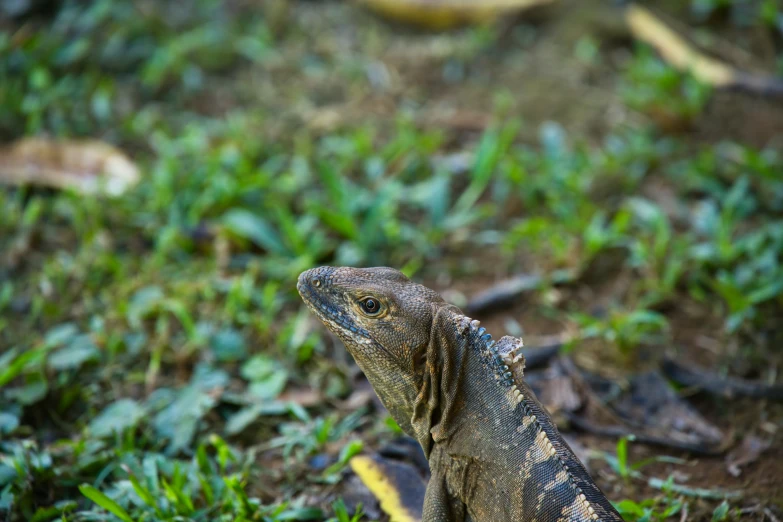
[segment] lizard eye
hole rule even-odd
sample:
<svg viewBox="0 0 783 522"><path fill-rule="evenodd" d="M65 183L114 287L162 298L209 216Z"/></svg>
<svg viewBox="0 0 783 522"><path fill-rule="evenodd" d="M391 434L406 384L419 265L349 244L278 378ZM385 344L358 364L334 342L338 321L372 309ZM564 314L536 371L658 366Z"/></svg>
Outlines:
<svg viewBox="0 0 783 522"><path fill-rule="evenodd" d="M361 308L366 314L370 316L374 316L379 314L382 308L381 302L372 297L367 297L360 301Z"/></svg>

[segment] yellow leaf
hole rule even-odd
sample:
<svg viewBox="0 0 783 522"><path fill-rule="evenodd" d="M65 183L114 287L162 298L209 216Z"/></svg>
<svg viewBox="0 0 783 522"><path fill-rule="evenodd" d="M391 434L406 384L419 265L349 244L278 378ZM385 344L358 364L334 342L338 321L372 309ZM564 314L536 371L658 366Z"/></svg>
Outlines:
<svg viewBox="0 0 783 522"><path fill-rule="evenodd" d="M362 455L353 457L350 461L351 468L372 493L379 501L382 510L389 515L390 522L421 522L422 510L426 485L417 472L411 465L396 461L385 459L379 456L369 456Z"/></svg>
<svg viewBox="0 0 783 522"><path fill-rule="evenodd" d="M463 25L487 23L493 21L502 16L536 6L551 3L555 0L488 0L476 2L468 0L356 0L362 5L388 18L434 30L443 30Z"/></svg>

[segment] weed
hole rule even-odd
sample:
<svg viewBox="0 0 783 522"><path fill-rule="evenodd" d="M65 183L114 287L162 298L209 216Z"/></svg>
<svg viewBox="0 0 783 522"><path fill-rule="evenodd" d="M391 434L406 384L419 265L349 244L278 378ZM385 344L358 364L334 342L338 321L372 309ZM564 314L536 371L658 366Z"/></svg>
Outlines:
<svg viewBox="0 0 783 522"><path fill-rule="evenodd" d="M648 47L639 46L625 73L623 85L621 89L624 101L632 108L649 115L658 125L667 130L675 130L688 125L701 113L711 95L711 87L696 80L692 75L680 73L658 58Z"/></svg>
<svg viewBox="0 0 783 522"><path fill-rule="evenodd" d="M668 329L668 322L664 316L654 311L644 309L628 310L610 310L604 318L599 318L577 313L571 316L581 328L583 338L592 338L597 337L602 338L609 343L615 345L622 354L631 355L639 344L660 342L662 336Z"/></svg>

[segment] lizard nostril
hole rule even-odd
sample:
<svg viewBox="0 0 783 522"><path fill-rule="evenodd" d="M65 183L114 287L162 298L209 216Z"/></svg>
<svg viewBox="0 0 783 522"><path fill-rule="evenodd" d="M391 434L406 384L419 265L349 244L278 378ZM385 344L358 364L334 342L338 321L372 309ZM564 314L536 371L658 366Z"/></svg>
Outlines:
<svg viewBox="0 0 783 522"><path fill-rule="evenodd" d="M321 280L318 278L314 278L312 282L313 286L318 287L322 286L321 285Z"/></svg>

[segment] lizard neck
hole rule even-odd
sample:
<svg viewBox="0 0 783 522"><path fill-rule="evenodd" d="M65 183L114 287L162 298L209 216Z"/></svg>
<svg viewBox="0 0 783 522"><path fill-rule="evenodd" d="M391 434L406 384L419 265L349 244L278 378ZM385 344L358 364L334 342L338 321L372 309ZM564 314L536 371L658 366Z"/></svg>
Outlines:
<svg viewBox="0 0 783 522"><path fill-rule="evenodd" d="M514 361L516 346L511 349L501 343L496 344L477 322L463 315L455 307L445 306L435 311L429 341L425 351L424 363L419 375L418 392L413 404L413 412L410 423L414 437L418 440L428 458L434 444L447 441L465 424L469 416L466 411L470 401L465 399L480 379L492 387L498 386L495 392L499 395L503 393L501 385L511 386L515 377L515 366L520 379L523 362ZM497 422L501 421L502 411L488 407L483 414L492 417L498 416ZM490 372L482 371L486 366L490 368ZM515 344L521 345L521 341L514 339Z"/></svg>

